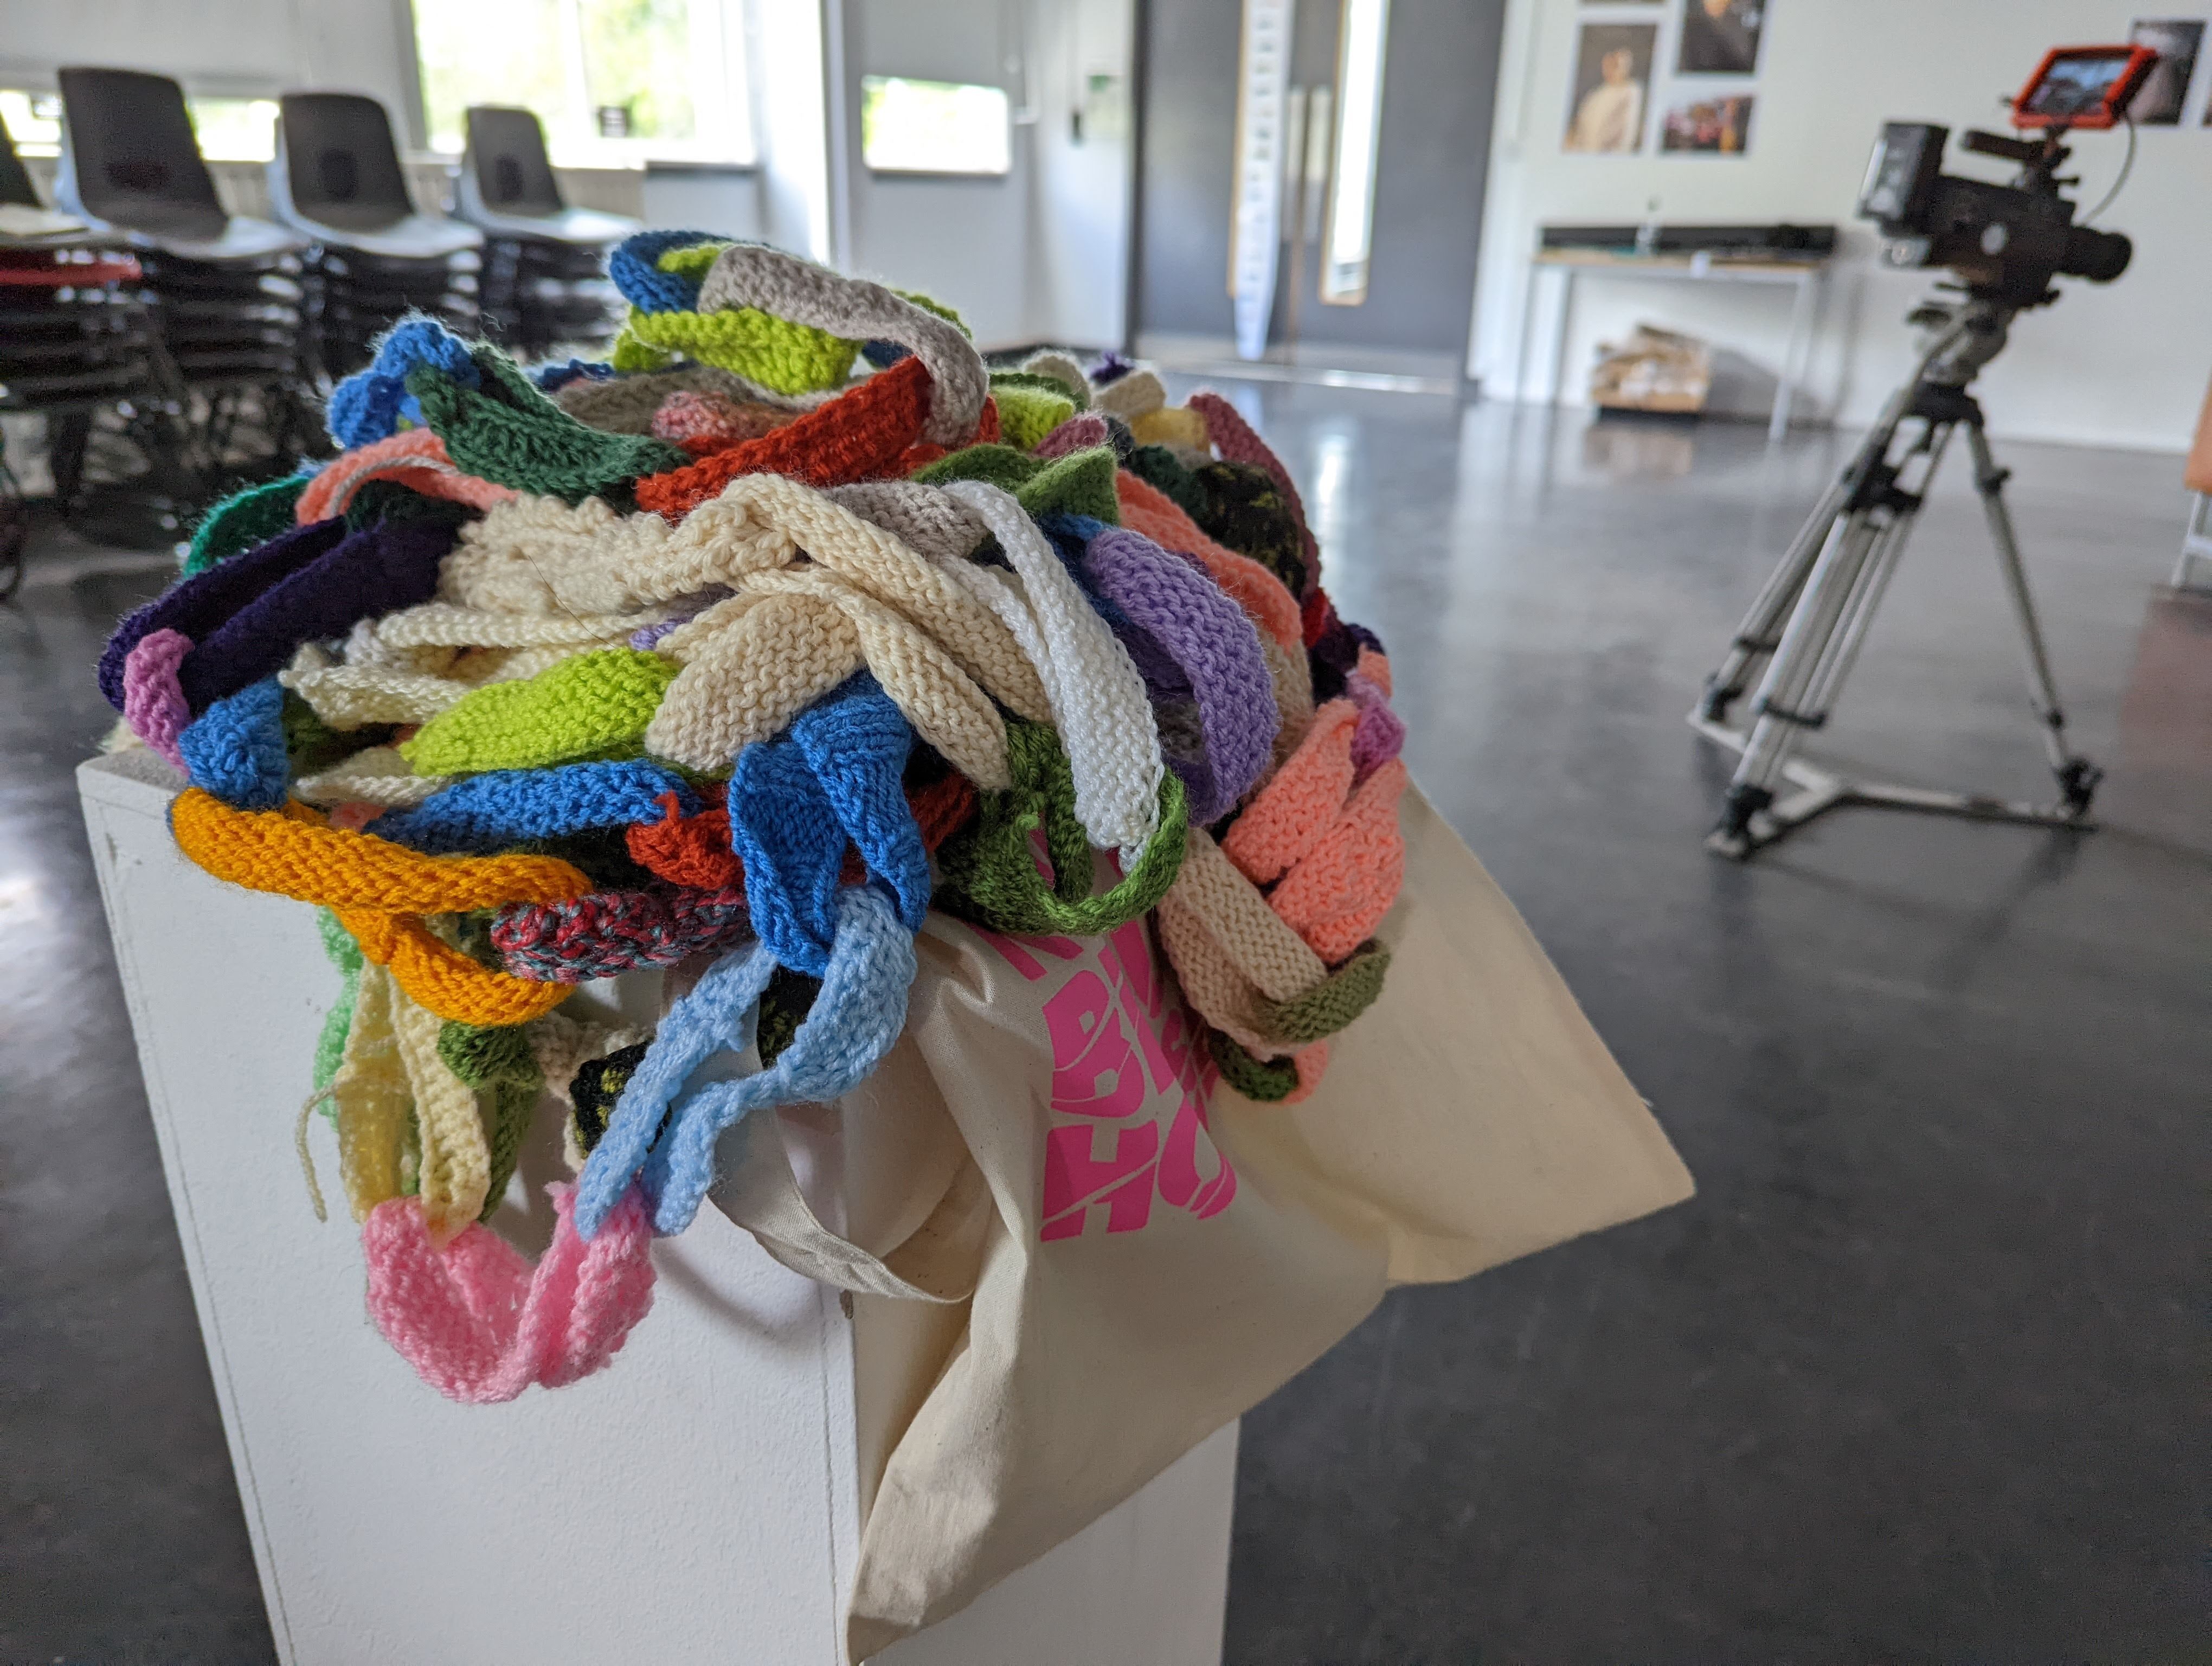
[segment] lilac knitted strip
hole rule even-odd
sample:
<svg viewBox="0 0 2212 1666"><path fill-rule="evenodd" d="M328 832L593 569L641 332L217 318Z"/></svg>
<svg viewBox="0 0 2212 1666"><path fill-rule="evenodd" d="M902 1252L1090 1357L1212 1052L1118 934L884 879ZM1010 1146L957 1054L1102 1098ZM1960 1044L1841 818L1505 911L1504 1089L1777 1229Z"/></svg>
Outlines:
<svg viewBox="0 0 2212 1666"><path fill-rule="evenodd" d="M1357 781L1362 781L1377 768L1400 755L1407 733L1405 723L1392 708L1379 685L1356 672L1346 675L1346 692L1360 708L1350 751Z"/></svg>
<svg viewBox="0 0 2212 1666"><path fill-rule="evenodd" d="M594 891L568 901L548 904L514 903L501 905L495 914L489 937L510 975L538 982L575 983L637 970L672 966L694 955L727 950L749 935L744 889L739 885L711 891L689 888Z"/></svg>
<svg viewBox="0 0 2212 1666"><path fill-rule="evenodd" d="M1208 824L1227 813L1266 771L1280 720L1258 632L1249 617L1195 564L1127 528L1106 528L1090 538L1084 558L1085 571L1100 593L1160 644L1182 669L1197 702L1205 745L1202 758L1171 760L1189 793L1192 823Z"/></svg>
<svg viewBox="0 0 2212 1666"><path fill-rule="evenodd" d="M456 527L434 520L385 520L346 538L321 558L285 577L204 636L179 670L179 687L194 713L283 667L301 642L343 635L357 620L428 601L436 593L441 561L456 539Z"/></svg>
<svg viewBox="0 0 2212 1666"><path fill-rule="evenodd" d="M344 520L337 518L296 527L207 569L127 615L109 640L99 662L98 678L103 694L119 712L123 708L125 663L132 648L154 631L168 628L200 641L266 590L330 551L346 534Z"/></svg>

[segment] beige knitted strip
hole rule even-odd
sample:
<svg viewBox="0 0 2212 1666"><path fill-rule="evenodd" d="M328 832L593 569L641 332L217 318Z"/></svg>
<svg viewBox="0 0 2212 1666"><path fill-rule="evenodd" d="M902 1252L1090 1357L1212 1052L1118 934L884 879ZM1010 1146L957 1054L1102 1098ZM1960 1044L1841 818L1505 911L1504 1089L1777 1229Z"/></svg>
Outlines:
<svg viewBox="0 0 2212 1666"><path fill-rule="evenodd" d="M1263 629L1258 634L1279 717L1279 727L1273 746L1272 765L1262 783L1291 755L1310 728L1315 712L1310 664L1303 653L1292 654Z"/></svg>
<svg viewBox="0 0 2212 1666"><path fill-rule="evenodd" d="M913 348L932 377L932 404L921 438L945 447L958 447L973 433L988 394L988 376L980 355L957 326L877 283L846 277L796 256L757 244L738 243L723 250L702 283L696 309L703 313L748 306L777 317L859 340L888 339Z"/></svg>
<svg viewBox="0 0 2212 1666"><path fill-rule="evenodd" d="M671 395L684 392L719 394L743 403L766 404L799 413L810 410L843 390L787 395L776 393L726 369L705 365L686 364L659 371L630 374L611 379L580 378L557 389L551 397L568 414L586 425L603 431L644 435L651 432L652 418Z"/></svg>
<svg viewBox="0 0 2212 1666"><path fill-rule="evenodd" d="M1201 919L1240 972L1267 1000L1282 1003L1322 982L1329 975L1327 964L1271 907L1265 897L1238 872L1204 829L1189 829L1184 862L1169 894Z"/></svg>
<svg viewBox="0 0 2212 1666"><path fill-rule="evenodd" d="M1233 1038L1256 1057L1280 1056L1285 1049L1261 1031L1257 992L1240 976L1224 952L1196 914L1176 899L1171 891L1158 905L1154 921L1157 936L1173 968L1187 1003L1209 1024Z"/></svg>
<svg viewBox="0 0 2212 1666"><path fill-rule="evenodd" d="M1047 376L1066 386L1079 410L1088 410L1092 401L1093 391L1079 363L1070 356L1054 350L1047 350L1032 355L1019 367L1024 372Z"/></svg>
<svg viewBox="0 0 2212 1666"><path fill-rule="evenodd" d="M372 747L355 754L328 769L294 782L293 794L311 805L327 806L349 802L374 804L388 808L413 807L451 783L452 777L415 775L406 759L393 747Z"/></svg>
<svg viewBox="0 0 2212 1666"><path fill-rule="evenodd" d="M394 986L392 1014L394 1037L413 1099L421 1150L419 1193L426 1228L434 1243L442 1244L477 1218L483 1209L489 1183L489 1149L476 1091L454 1075L436 1050L443 1020Z"/></svg>
<svg viewBox="0 0 2212 1666"><path fill-rule="evenodd" d="M594 648L621 645L636 630L659 623L665 616L663 610L584 616L562 613L530 616L431 602L384 615L374 623L376 640L386 647L509 648L514 648L573 646Z"/></svg>
<svg viewBox="0 0 2212 1666"><path fill-rule="evenodd" d="M345 665L313 672L287 671L279 674L280 683L301 695L322 721L335 730L349 730L376 724L410 724L424 722L453 705L471 690L472 684L446 678L398 672L376 666Z"/></svg>
<svg viewBox="0 0 2212 1666"><path fill-rule="evenodd" d="M1091 408L1127 420L1162 409L1166 402L1165 389L1158 375L1149 368L1135 369L1104 386L1093 388Z"/></svg>
<svg viewBox="0 0 2212 1666"><path fill-rule="evenodd" d="M889 532L928 559L949 569L953 562L965 562L988 532L979 516L938 487L910 481L872 481L832 487L826 494L832 501Z"/></svg>

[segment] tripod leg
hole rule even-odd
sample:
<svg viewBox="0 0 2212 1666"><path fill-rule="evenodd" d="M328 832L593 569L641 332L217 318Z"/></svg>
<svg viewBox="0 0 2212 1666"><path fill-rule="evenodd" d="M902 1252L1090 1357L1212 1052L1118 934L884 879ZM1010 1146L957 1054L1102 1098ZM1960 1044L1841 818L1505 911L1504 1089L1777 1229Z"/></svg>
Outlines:
<svg viewBox="0 0 2212 1666"><path fill-rule="evenodd" d="M2069 808L2077 815L2086 814L2103 772L2098 766L2070 751L2067 743L2063 714L2013 526L2002 491L2010 472L1996 463L1980 423L1968 423L1967 432L1974 464L1976 487L1997 555L1999 569L2023 640L2030 702L2041 722L2048 760Z"/></svg>

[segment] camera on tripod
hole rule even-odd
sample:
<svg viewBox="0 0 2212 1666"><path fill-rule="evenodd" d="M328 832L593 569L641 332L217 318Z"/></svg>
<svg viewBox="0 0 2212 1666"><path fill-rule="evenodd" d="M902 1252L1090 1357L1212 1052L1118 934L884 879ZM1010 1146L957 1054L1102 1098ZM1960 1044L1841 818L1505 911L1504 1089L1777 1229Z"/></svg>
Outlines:
<svg viewBox="0 0 2212 1666"><path fill-rule="evenodd" d="M2052 280L2061 275L2109 283L2124 272L2133 252L2128 237L2074 223L2075 205L2060 189L2075 181L2057 176L2071 153L2060 141L2069 129L2106 129L2120 121L2158 57L2148 46L2066 47L2051 51L2014 103L2014 125L2042 132L2039 138L2014 138L1971 130L1961 139L1966 150L2021 163L2021 171L2009 185L1942 173L1948 128L1935 124L1887 123L1872 154L1856 211L1881 226L1884 264L1899 268L1948 267L1975 297L2021 308L2056 300Z"/></svg>

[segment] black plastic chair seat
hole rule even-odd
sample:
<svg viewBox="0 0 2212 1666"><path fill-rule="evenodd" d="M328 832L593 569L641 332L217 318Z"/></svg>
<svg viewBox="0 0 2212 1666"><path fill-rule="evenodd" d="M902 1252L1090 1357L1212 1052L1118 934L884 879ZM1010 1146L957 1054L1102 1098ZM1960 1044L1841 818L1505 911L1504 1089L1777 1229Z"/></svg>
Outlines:
<svg viewBox="0 0 2212 1666"><path fill-rule="evenodd" d="M465 149L455 195L459 216L493 236L597 249L608 247L643 228L639 221L566 204L545 150L542 127L534 113L526 109L489 106L471 107L465 115Z"/></svg>
<svg viewBox="0 0 2212 1666"><path fill-rule="evenodd" d="M413 204L383 105L364 95L337 93L287 94L281 100L276 155L268 167L271 201L280 218L326 247L394 259L439 259L482 246L482 233L461 222L418 212Z"/></svg>

